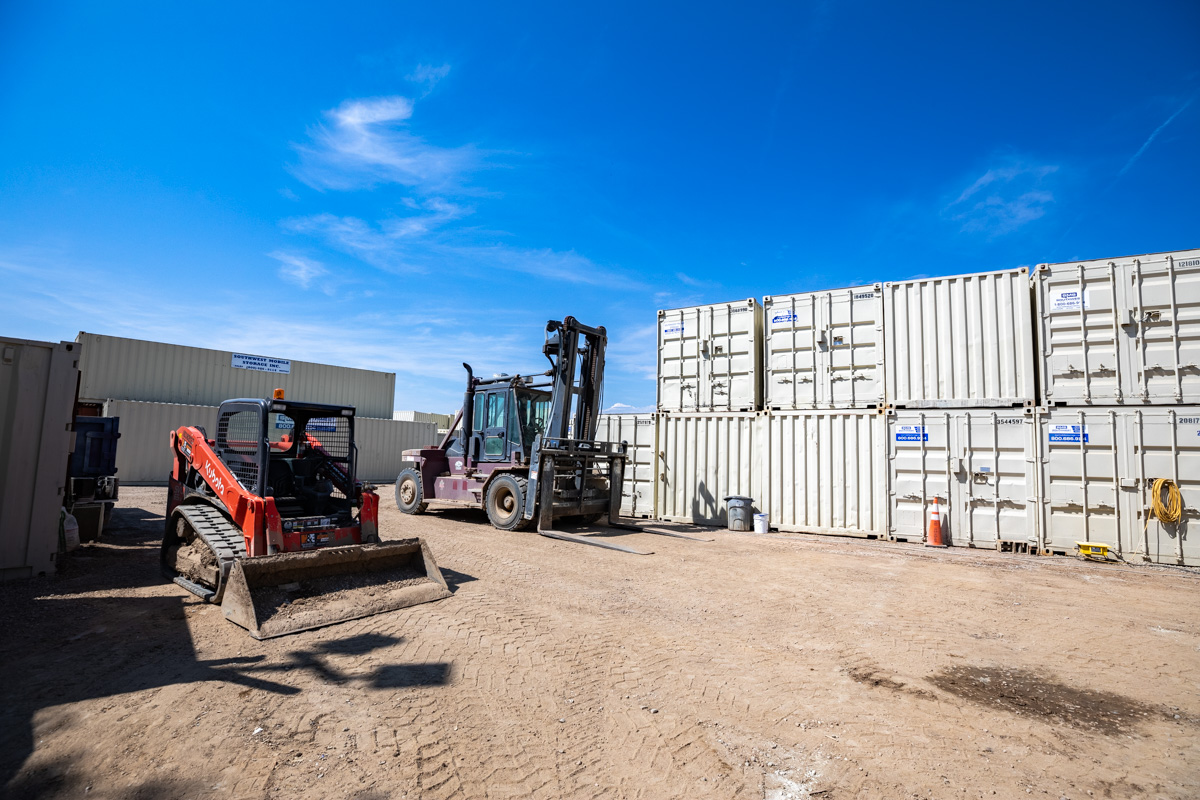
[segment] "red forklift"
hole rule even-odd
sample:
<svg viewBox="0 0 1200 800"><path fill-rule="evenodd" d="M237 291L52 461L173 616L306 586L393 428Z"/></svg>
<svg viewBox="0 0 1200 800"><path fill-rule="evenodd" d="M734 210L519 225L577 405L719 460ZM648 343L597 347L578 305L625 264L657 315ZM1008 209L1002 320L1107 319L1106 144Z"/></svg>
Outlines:
<svg viewBox="0 0 1200 800"><path fill-rule="evenodd" d="M636 554L648 553L598 538L553 530L555 519L567 524L590 525L603 518L609 528L641 532L643 528L618 521L626 455L625 443L596 442L603 380L606 328L586 326L569 316L563 320L547 322L543 351L551 368L539 376L501 375L488 380L475 377L472 368L466 363L467 383L463 406L440 445L404 451L404 458L417 464L399 474L395 488L396 505L404 514L424 513L430 502L484 509L494 527L504 530L522 530L535 526L540 535Z"/></svg>

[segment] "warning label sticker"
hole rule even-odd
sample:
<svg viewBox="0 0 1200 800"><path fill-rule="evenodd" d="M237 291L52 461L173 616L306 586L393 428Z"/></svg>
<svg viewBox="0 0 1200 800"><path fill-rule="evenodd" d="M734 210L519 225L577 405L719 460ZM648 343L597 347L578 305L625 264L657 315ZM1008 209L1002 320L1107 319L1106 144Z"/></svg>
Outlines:
<svg viewBox="0 0 1200 800"><path fill-rule="evenodd" d="M928 441L928 433L927 426L915 425L896 425L895 441L899 442L914 441Z"/></svg>
<svg viewBox="0 0 1200 800"><path fill-rule="evenodd" d="M1082 438L1082 443L1086 443L1090 440L1088 438L1087 425L1059 424L1050 424L1048 431L1048 441L1053 443L1055 442L1068 443L1080 443Z"/></svg>
<svg viewBox="0 0 1200 800"><path fill-rule="evenodd" d="M1081 292L1077 289L1060 289L1049 292L1049 308L1050 312L1061 311L1084 310L1089 309L1089 291L1085 289Z"/></svg>

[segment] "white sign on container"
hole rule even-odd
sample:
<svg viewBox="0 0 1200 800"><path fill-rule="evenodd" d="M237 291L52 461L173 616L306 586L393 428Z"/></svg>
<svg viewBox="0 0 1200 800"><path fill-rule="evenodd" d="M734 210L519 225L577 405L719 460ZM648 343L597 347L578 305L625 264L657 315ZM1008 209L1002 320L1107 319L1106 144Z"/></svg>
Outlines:
<svg viewBox="0 0 1200 800"><path fill-rule="evenodd" d="M281 374L291 374L291 364L290 360L234 353L232 353L231 367L235 368Z"/></svg>
<svg viewBox="0 0 1200 800"><path fill-rule="evenodd" d="M1050 442L1081 442L1088 442L1087 425L1061 424L1047 424L1046 429L1047 440Z"/></svg>

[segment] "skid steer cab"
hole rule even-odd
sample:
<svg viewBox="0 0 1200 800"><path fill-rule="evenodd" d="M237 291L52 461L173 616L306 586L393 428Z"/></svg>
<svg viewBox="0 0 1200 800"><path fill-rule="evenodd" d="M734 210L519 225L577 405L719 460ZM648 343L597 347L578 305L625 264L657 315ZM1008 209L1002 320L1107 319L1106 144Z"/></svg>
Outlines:
<svg viewBox="0 0 1200 800"><path fill-rule="evenodd" d="M542 535L633 553L641 552L615 543L554 530L554 522L591 524L603 518L609 527L640 531L639 527L617 522L627 452L625 444L597 441L606 341L605 328L584 326L572 317L547 323L543 351L551 368L538 376L497 375L490 379L477 379L468 363L464 404L440 445L404 451L404 459L417 465L400 473L395 487L397 507L406 514L424 513L430 502L484 508L493 526L505 530L519 530L535 526Z"/></svg>
<svg viewBox="0 0 1200 800"><path fill-rule="evenodd" d="M373 487L356 481L355 411L353 407L289 401L277 390L274 399L233 399L219 406L215 439L209 439L203 427L183 427L169 434L173 458L161 559L164 570L172 581L208 602L221 603L225 616L262 639L446 597L449 590L426 545L419 538L381 544L378 532L378 497Z"/></svg>

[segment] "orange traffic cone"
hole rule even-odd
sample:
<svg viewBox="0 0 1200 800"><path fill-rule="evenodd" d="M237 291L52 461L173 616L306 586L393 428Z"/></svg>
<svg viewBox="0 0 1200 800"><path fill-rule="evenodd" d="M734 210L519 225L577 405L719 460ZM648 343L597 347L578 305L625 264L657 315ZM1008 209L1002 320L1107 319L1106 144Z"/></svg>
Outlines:
<svg viewBox="0 0 1200 800"><path fill-rule="evenodd" d="M936 547L947 547L942 537L941 520L941 516L939 508L938 498L934 497L931 509L925 546Z"/></svg>

